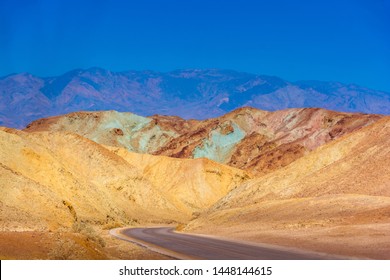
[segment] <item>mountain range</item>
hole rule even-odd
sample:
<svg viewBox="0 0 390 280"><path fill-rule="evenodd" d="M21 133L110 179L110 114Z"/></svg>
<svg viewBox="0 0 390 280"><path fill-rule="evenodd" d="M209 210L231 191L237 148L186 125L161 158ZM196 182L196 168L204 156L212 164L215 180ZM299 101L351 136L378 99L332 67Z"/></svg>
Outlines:
<svg viewBox="0 0 390 280"><path fill-rule="evenodd" d="M114 111L82 111L36 120L22 130L0 127L0 258L64 258L68 259L113 258L139 258L139 248L130 247L124 256L123 244L114 242L108 235L108 229L125 226L176 225L178 230L281 245L358 258L390 259L390 243L390 161L390 117L381 115L339 112L316 108L287 109L278 111L266 111L243 106L220 117L201 120L186 120L176 116L155 115L148 117ZM143 248L141 258L149 258L150 254ZM165 258L154 254L151 258Z"/></svg>
<svg viewBox="0 0 390 280"><path fill-rule="evenodd" d="M125 112L131 112L143 116L149 116L155 114L177 116L186 119L205 119L217 117L240 107L247 106L270 111L292 108L315 107L345 112L355 112L379 114L390 114L390 93L361 87L357 85L334 82L307 81L289 82L277 77L238 72L229 70L208 69L204 70L196 69L177 70L165 73L150 71L136 71L114 72L99 68L76 69L59 76L42 78L26 73L14 74L0 78L0 126L22 128L30 122L39 118L64 114L79 111L115 110Z"/></svg>

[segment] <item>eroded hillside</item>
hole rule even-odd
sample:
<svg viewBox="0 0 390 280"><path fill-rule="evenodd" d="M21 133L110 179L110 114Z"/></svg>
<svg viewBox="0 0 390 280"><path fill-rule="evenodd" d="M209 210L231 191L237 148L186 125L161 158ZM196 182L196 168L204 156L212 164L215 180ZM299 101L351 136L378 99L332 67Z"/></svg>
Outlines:
<svg viewBox="0 0 390 280"><path fill-rule="evenodd" d="M122 254L119 244L115 244L114 256L109 256L110 248L105 249L101 247L103 235L110 244L114 242L106 233L100 231L122 226L168 223L173 224L184 223L207 208L250 177L245 172L204 159L184 160L158 156L133 154L125 149L106 147L72 132L39 132L29 133L7 128L0 128L0 203L1 217L0 224L2 240L0 244L0 258L117 258L119 253L127 258L131 255L156 257L146 253L133 253L140 250L132 247L130 253ZM26 240L38 242L40 246L30 245ZM29 255L30 250L34 251Z"/></svg>
<svg viewBox="0 0 390 280"><path fill-rule="evenodd" d="M141 171L143 176L159 188L159 190L170 197L171 201L175 201L175 204L182 212L198 214L198 212L208 208L235 188L250 178L250 177L245 171L216 163L206 158L192 159L179 159L162 156L157 156L145 154L131 153L124 149L106 147L119 155Z"/></svg>
<svg viewBox="0 0 390 280"><path fill-rule="evenodd" d="M1 197L3 213L2 227L9 229L55 229L59 227L71 227L74 222L83 221L93 224L104 224L112 222L127 224L135 220L141 220L165 217L183 219L184 217L173 204L134 167L122 158L112 153L100 145L76 134L60 132L47 132L31 134L9 129L1 129L1 151L0 155L1 171Z"/></svg>
<svg viewBox="0 0 390 280"><path fill-rule="evenodd" d="M25 131L70 131L81 135L101 144L125 148L130 151L181 158L205 158L234 167L246 170L256 175L262 175L287 165L318 147L326 143L374 122L382 117L377 115L355 114L342 113L320 109L291 109L273 112L268 112L246 107L234 111L221 117L202 121L186 120L177 117L157 116L146 118L129 113L119 113L114 111L104 112L88 112L74 113L57 117L38 120L28 125Z"/></svg>
<svg viewBox="0 0 390 280"><path fill-rule="evenodd" d="M193 221L187 226L187 230L233 236L246 239L302 247L339 254L347 254L364 257L389 258L390 244L390 118L386 117L374 124L340 138L321 147L287 166L262 177L250 180L234 190L209 209L209 211Z"/></svg>

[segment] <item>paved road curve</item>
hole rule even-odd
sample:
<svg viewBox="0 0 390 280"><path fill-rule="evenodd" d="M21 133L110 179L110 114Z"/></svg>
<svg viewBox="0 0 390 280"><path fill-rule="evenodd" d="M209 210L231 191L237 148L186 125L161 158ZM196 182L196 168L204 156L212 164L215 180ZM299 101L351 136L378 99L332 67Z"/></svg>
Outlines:
<svg viewBox="0 0 390 280"><path fill-rule="evenodd" d="M324 254L320 254L275 246L259 245L250 243L222 240L215 238L196 235L175 233L172 228L164 227L158 228L130 228L111 231L113 235L124 240L138 243L151 249L179 259L213 259L226 260L230 259L237 260L249 259L253 260L257 259L278 260L302 260L325 259L336 259L337 257Z"/></svg>

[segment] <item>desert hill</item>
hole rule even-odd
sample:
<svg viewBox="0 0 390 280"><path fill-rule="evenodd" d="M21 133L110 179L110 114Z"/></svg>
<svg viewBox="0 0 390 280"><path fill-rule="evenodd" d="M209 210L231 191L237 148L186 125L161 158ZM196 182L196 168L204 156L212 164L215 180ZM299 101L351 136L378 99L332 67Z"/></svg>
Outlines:
<svg viewBox="0 0 390 280"><path fill-rule="evenodd" d="M244 107L217 118L202 121L190 120L184 120L178 117L160 116L156 115L148 118L141 117L130 113L121 113L113 111L97 112L81 112L55 117L37 120L28 125L25 131L29 132L38 131L68 131L73 132L101 144L124 148L130 151L181 158L207 158L217 162L248 171L256 175L262 175L287 165L323 144L377 121L382 116L376 115L342 113L321 109L291 109L273 112L264 111L248 107Z"/></svg>
<svg viewBox="0 0 390 280"><path fill-rule="evenodd" d="M252 179L235 189L187 226L187 230L231 236L253 240L292 245L341 254L348 254L381 258L389 258L390 248L390 117L385 117L377 122L322 146L287 166L262 177Z"/></svg>
<svg viewBox="0 0 390 280"><path fill-rule="evenodd" d="M165 196L141 175L138 171L125 160L92 141L70 133L38 133L30 134L4 128L1 132L1 151L0 155L1 171L1 197L3 213L2 227L9 229L55 229L61 227L71 227L73 223L81 221L92 224L129 223L133 220L154 218L156 213L160 213L159 220L164 216L182 218L181 213L169 201Z"/></svg>
<svg viewBox="0 0 390 280"><path fill-rule="evenodd" d="M110 228L133 225L185 223L190 219L199 214L250 177L243 171L216 163L206 159L176 159L168 157L136 154L124 149L102 145L74 133L64 131L60 132L43 131L30 133L8 128L0 128L0 259L114 259L118 258L131 259L163 259L167 257L113 239L106 231Z"/></svg>
<svg viewBox="0 0 390 280"><path fill-rule="evenodd" d="M248 177L242 171L205 160L190 160L182 161L175 159L150 156L148 167L139 165L139 156L124 150L113 151L76 134L67 132L42 132L28 133L12 129L2 128L0 132L0 197L2 214L1 228L12 230L54 230L62 227L69 228L77 221L94 225L127 224L142 222L182 222L190 218L193 211L199 211L209 206L225 195ZM158 180L159 176L168 177L169 166L177 168L176 181L169 184L168 179ZM191 177L186 171L192 167Z"/></svg>
<svg viewBox="0 0 390 280"><path fill-rule="evenodd" d="M251 177L244 171L217 163L205 158L193 159L179 159L162 156L157 156L145 154L131 153L124 149L106 147L123 158L141 171L142 175L159 188L162 193L169 195L174 203L181 211L193 213L206 209L245 181Z"/></svg>

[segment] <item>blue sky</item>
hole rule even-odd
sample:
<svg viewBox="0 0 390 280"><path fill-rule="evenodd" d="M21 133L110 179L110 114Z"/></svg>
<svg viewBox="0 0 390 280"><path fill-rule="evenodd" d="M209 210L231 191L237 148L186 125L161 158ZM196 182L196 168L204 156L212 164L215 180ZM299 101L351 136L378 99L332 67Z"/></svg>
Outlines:
<svg viewBox="0 0 390 280"><path fill-rule="evenodd" d="M58 75L73 69L96 66L115 71L130 70L146 70L167 71L186 68L222 68L261 74L275 75L291 81L300 80L331 80L357 84L390 92L390 0L329 0L325 1L305 0L288 1L284 0L263 1L247 0L207 0L143 0L81 1L33 0L29 1L11 0L0 0L0 77L11 73L28 72L40 76Z"/></svg>

